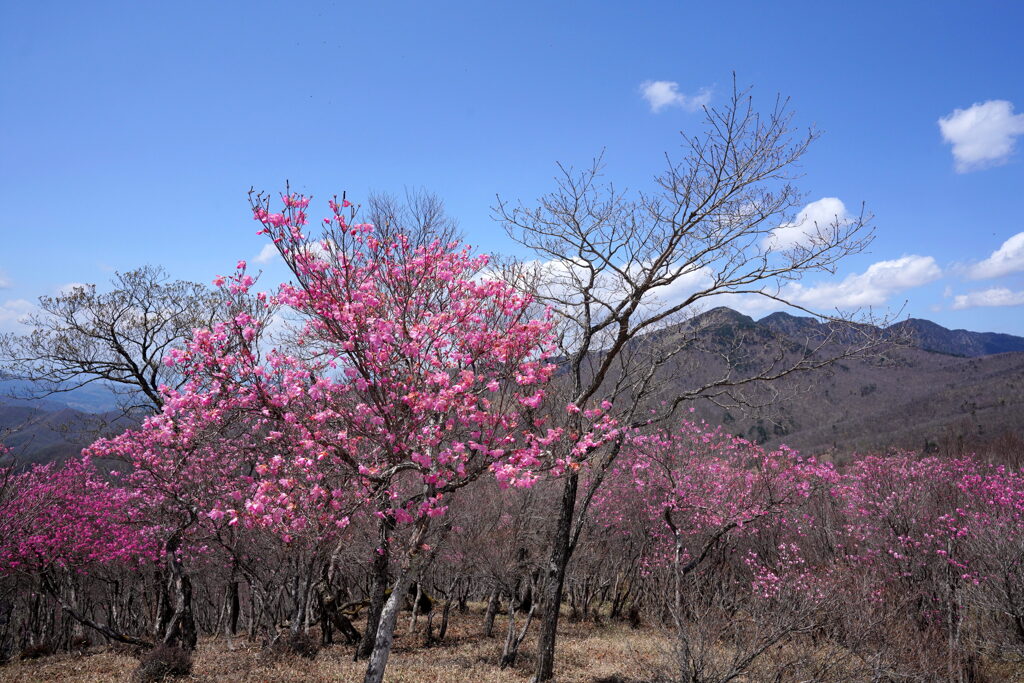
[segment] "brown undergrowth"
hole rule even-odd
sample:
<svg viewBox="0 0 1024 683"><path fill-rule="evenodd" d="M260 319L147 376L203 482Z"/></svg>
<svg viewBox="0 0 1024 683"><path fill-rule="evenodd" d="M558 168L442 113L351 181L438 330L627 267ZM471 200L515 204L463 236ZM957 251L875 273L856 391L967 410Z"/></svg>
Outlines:
<svg viewBox="0 0 1024 683"><path fill-rule="evenodd" d="M499 669L505 624L503 616L496 620L493 639L481 637L482 615L475 609L467 614L453 614L446 641L423 647L425 622L421 618L415 634L408 633L408 617L402 617L385 680L389 683L509 683L530 680L536 639L529 636L522 646L516 667L505 670ZM636 683L659 680L669 667L670 646L661 633L648 629L633 630L625 623L571 623L563 619L556 671L559 682L590 683ZM235 639L235 650L229 649L225 638L209 638L201 640L190 676L172 680L219 682L268 682L361 681L366 663L352 661L352 646L336 645L323 648L314 660L299 657L267 658L258 645ZM60 654L31 661L13 661L0 667L0 682L78 681L92 683L130 680L139 659L111 648L93 647L84 654Z"/></svg>

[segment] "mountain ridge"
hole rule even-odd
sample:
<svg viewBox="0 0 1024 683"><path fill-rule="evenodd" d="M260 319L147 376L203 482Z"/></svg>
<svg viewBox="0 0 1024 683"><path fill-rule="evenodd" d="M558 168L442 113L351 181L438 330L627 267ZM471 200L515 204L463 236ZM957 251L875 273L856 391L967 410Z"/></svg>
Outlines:
<svg viewBox="0 0 1024 683"><path fill-rule="evenodd" d="M894 336L906 335L912 345L927 351L962 357L978 357L1010 352L1024 352L1024 337L994 332L975 332L963 329L950 329L928 320L915 318L909 318L878 329ZM812 334L821 330L825 325L808 316L797 316L781 311L766 316L755 322L786 334L806 333Z"/></svg>
<svg viewBox="0 0 1024 683"><path fill-rule="evenodd" d="M760 413L745 414L702 399L692 404L698 417L769 447L784 443L808 453L881 449L895 447L927 449L945 439L976 441L1006 433L1024 437L1024 338L999 333L950 330L930 321L911 318L875 331L912 342L880 358L844 359L808 377L778 380L781 398ZM694 331L707 348L684 351L676 361L665 390L670 395L673 382L694 382L723 371L721 354L709 352L712 347L738 349L737 358L752 360L767 347L786 348L788 353L800 353L833 331L827 324L811 317L775 312L756 320L730 308L719 307L645 337L647 343L668 345ZM20 460L41 462L74 456L102 431L131 425L108 410L114 394L105 394L97 387L85 392L52 395L36 400L15 399L0 392L0 442L14 448Z"/></svg>

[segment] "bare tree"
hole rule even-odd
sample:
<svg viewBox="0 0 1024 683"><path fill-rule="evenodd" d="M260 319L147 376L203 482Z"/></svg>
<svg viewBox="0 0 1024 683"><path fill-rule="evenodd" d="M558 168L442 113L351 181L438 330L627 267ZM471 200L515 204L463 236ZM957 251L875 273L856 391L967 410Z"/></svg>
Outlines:
<svg viewBox="0 0 1024 683"><path fill-rule="evenodd" d="M683 158L656 177L652 192L627 193L603 182L601 158L581 172L561 165L556 190L540 198L536 206L512 205L499 198L494 212L514 240L531 250L538 259L508 264L506 275L557 316L563 400L584 410L606 400L622 426L636 427L670 417L682 402L702 397L733 406L771 399L750 389L864 351L878 343L872 327L850 325L841 314L821 315L790 299L790 283L811 272L833 272L840 259L863 250L872 238L869 215L837 216L829 223L792 227L782 240L776 230L788 224L805 197L793 186L798 162L818 132L796 133L787 101L779 99L765 116L755 110L748 92L734 89L722 108L707 108L703 133L685 139ZM535 682L552 680L556 633L566 569L585 524L590 503L622 444L613 442L585 453L591 464L582 493L580 469L567 472L545 573L544 606ZM693 317L711 302L720 305L731 297L756 296L817 315L829 323L804 343L763 343L754 351L735 336L709 334L718 327L712 316ZM555 411L553 417L569 434L584 435L589 426L583 412ZM580 459L572 439L554 446L553 460ZM684 375L679 362L694 357L698 362Z"/></svg>
<svg viewBox="0 0 1024 683"><path fill-rule="evenodd" d="M146 266L130 272L115 274L110 292L99 292L94 284L76 286L71 291L39 299L39 312L29 316L26 322L33 330L25 335L0 334L0 370L16 378L30 381L34 386L33 395L41 397L72 390L95 383L104 384L119 396L124 412L158 412L164 403L158 388L163 384L178 387L182 379L161 361L170 348L182 345L197 327L208 327L218 314L221 299L216 292L201 284L179 280L171 281L163 268Z"/></svg>
<svg viewBox="0 0 1024 683"><path fill-rule="evenodd" d="M375 226L375 234L382 239L389 240L401 234L413 241L414 245L430 243L435 240L444 243L460 240L462 236L456 220L448 215L443 202L438 196L423 189L405 189L404 199L388 193L376 192L369 195L362 211L367 221Z"/></svg>

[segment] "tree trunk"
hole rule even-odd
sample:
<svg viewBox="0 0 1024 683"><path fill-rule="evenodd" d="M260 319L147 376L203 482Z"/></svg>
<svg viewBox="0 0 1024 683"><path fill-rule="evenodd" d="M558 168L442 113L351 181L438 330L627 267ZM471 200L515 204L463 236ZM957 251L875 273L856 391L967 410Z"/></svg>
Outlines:
<svg viewBox="0 0 1024 683"><path fill-rule="evenodd" d="M415 591L413 595L414 598L410 617L409 630L410 634L414 634L419 613L419 607L422 594L422 585L418 582L415 583Z"/></svg>
<svg viewBox="0 0 1024 683"><path fill-rule="evenodd" d="M198 636L193 610L191 581L185 570L178 551L181 545L184 529L180 529L167 540L165 547L167 562L167 584L171 590L165 591L160 598L165 602L160 612L157 640L167 644L179 644L186 650L194 650L197 644ZM174 603L172 610L169 603L172 594Z"/></svg>
<svg viewBox="0 0 1024 683"><path fill-rule="evenodd" d="M227 599L228 603L227 626L228 633L232 636L237 635L240 610L239 581L232 580L228 585L228 590Z"/></svg>
<svg viewBox="0 0 1024 683"><path fill-rule="evenodd" d="M168 591L169 579L169 567L165 567L157 570L154 577L157 590L157 604L153 630L157 641L161 640L166 631L173 614L173 609Z"/></svg>
<svg viewBox="0 0 1024 683"><path fill-rule="evenodd" d="M175 601L174 611L162 639L164 643L169 644L179 643L184 648L189 651L194 650L197 644L198 636L194 619L192 601L192 588L190 579L184 571L179 558L175 557L171 560L172 576L172 584L174 589Z"/></svg>
<svg viewBox="0 0 1024 683"><path fill-rule="evenodd" d="M518 635L515 635L514 626L514 611L510 606L509 613L509 630L504 652L500 664L500 668L504 669L515 665L519 649L528 632L530 626L538 603L535 600L529 607L525 621L521 630Z"/></svg>
<svg viewBox="0 0 1024 683"><path fill-rule="evenodd" d="M322 645L329 645L333 644L333 615L329 614L330 607L324 600L322 596L318 596L318 607L320 616L321 634L321 641Z"/></svg>
<svg viewBox="0 0 1024 683"><path fill-rule="evenodd" d="M406 569L399 577L392 587L391 593L384 605L376 631L373 649L370 655L366 673L364 679L364 683L382 683L386 666L393 644L395 628L402 603L414 577L415 572L411 569Z"/></svg>
<svg viewBox="0 0 1024 683"><path fill-rule="evenodd" d="M388 520L381 520L378 527L379 537L379 547L374 556L373 567L373 579L372 592L367 614L367 624L355 654L357 660L369 657L374 649L374 644L385 604L386 592L388 586L389 550L389 534L390 528Z"/></svg>
<svg viewBox="0 0 1024 683"><path fill-rule="evenodd" d="M310 614L309 605L314 584L316 558L315 554L304 566L301 560L296 560L297 572L294 583L295 589L294 604L291 618L290 633L294 636L307 631Z"/></svg>
<svg viewBox="0 0 1024 683"><path fill-rule="evenodd" d="M248 581L249 587L248 616L248 632L247 636L250 643L255 641L258 628L258 617L259 613L257 607L258 597L253 588L252 580Z"/></svg>
<svg viewBox="0 0 1024 683"><path fill-rule="evenodd" d="M392 587L392 591L382 611L380 621L364 679L364 683L382 683L386 666L393 644L394 632L400 609L413 581L417 579L421 568L432 561L437 548L443 542L444 534L436 541L437 545L432 553L425 555L420 552L427 549L423 543L429 530L431 520L427 517L421 517L417 522L406 551L403 555L398 577Z"/></svg>
<svg viewBox="0 0 1024 683"><path fill-rule="evenodd" d="M69 590L69 599L72 604L78 604L78 593L76 583L74 576L70 576L68 584ZM79 620L73 620L71 636L73 638L80 638L84 636L84 627ZM116 621L111 619L109 623L116 628Z"/></svg>
<svg viewBox="0 0 1024 683"><path fill-rule="evenodd" d="M445 603L442 614L442 618L437 640L442 641L445 639L448 627L450 612L452 604L452 596L449 596Z"/></svg>
<svg viewBox="0 0 1024 683"><path fill-rule="evenodd" d="M361 637L360 633L353 625L347 616L341 612L338 602L338 595L330 584L329 575L329 570L325 565L321 578L316 587L319 599L322 636L324 644L333 643L332 630L336 628L345 639L346 644L359 644Z"/></svg>
<svg viewBox="0 0 1024 683"><path fill-rule="evenodd" d="M552 552L545 572L543 592L543 617L539 636L534 683L542 683L552 680L559 613L562 598L567 565L570 558L571 530L578 488L578 475L574 473L567 476L565 481L557 525L552 542Z"/></svg>
<svg viewBox="0 0 1024 683"><path fill-rule="evenodd" d="M514 662L513 647L516 632L515 629L516 599L514 595L509 599L507 629L505 642L499 666L500 669L504 669Z"/></svg>
<svg viewBox="0 0 1024 683"><path fill-rule="evenodd" d="M429 647L433 645L434 641L433 626L433 620L436 613L432 611L427 616L427 621L423 641L425 646Z"/></svg>
<svg viewBox="0 0 1024 683"><path fill-rule="evenodd" d="M491 590L486 610L484 624L483 635L488 638L493 637L493 628L496 615L500 606L499 597L499 592L497 586Z"/></svg>
<svg viewBox="0 0 1024 683"><path fill-rule="evenodd" d="M153 646L153 643L120 633L91 619L85 614L69 603L62 597L58 588L48 576L44 575L41 580L41 588L52 596L58 603L63 611L82 624L97 631L106 637L117 642L149 648ZM42 606L41 593L34 602L35 607ZM30 622L37 621L30 616ZM29 644L35 644L33 639Z"/></svg>

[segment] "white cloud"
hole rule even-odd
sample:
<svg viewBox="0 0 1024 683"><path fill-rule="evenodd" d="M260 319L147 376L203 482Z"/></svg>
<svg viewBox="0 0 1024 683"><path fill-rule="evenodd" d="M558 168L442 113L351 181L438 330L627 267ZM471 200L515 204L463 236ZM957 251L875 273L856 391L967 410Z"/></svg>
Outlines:
<svg viewBox="0 0 1024 683"><path fill-rule="evenodd" d="M550 305L558 317L582 322L585 318L583 289L587 290L592 313L598 320L607 315L613 307L632 291L636 280L640 279L642 270L651 264L617 264L613 267L602 267L608 264L593 264L600 272L591 284L592 273L585 262L566 259L542 261L530 261L522 263L519 275L532 282L545 305ZM681 303L690 295L713 284L713 271L706 267L687 266L679 264L673 273L675 277L671 283L647 291L640 301L639 311L644 315L656 313ZM593 342L597 349L609 343L618 331L617 326L603 331ZM500 271L485 270L478 275L481 279L505 277ZM674 318L664 321L668 324L679 321Z"/></svg>
<svg viewBox="0 0 1024 683"><path fill-rule="evenodd" d="M1024 291L1015 292L1005 287L998 287L956 296L952 306L953 310L960 310L977 307L992 307L1024 305Z"/></svg>
<svg viewBox="0 0 1024 683"><path fill-rule="evenodd" d="M688 111L695 111L709 104L711 97L710 89L703 88L694 95L689 95L679 92L679 83L670 81L646 81L640 85L640 93L648 101L652 112L656 113L667 107L678 107Z"/></svg>
<svg viewBox="0 0 1024 683"><path fill-rule="evenodd" d="M968 268L968 275L973 279L981 279L994 278L1017 272L1024 271L1024 232L1020 232L1006 240L999 249L994 252L986 259Z"/></svg>
<svg viewBox="0 0 1024 683"><path fill-rule="evenodd" d="M800 246L809 246L829 241L833 226L837 225L842 226L849 225L853 219L848 213L843 202L836 197L825 197L809 204L800 211L793 222L783 224L774 230L764 241L764 248L776 251L781 251Z"/></svg>
<svg viewBox="0 0 1024 683"><path fill-rule="evenodd" d="M265 244L257 256L251 260L255 263L262 264L267 264L280 254L274 244Z"/></svg>
<svg viewBox="0 0 1024 683"><path fill-rule="evenodd" d="M33 303L23 299L6 300L0 307L0 332L26 332L27 330L21 323L29 314L35 311L35 307Z"/></svg>
<svg viewBox="0 0 1024 683"><path fill-rule="evenodd" d="M6 275L4 271L0 270L0 289L11 288L12 284L10 280Z"/></svg>
<svg viewBox="0 0 1024 683"><path fill-rule="evenodd" d="M881 261L873 264L863 273L850 275L839 282L821 284L808 287L797 283L789 284L781 293L782 297L794 303L819 308L847 308L882 305L896 293L930 283L941 277L942 271L931 256L908 255L895 260Z"/></svg>
<svg viewBox="0 0 1024 683"><path fill-rule="evenodd" d="M669 284L652 289L642 298L641 303L649 310L661 310L677 305L696 292L710 286L713 282L714 271L709 267L691 268L680 268L679 273L675 280ZM627 269L638 276L640 272L640 267Z"/></svg>
<svg viewBox="0 0 1024 683"><path fill-rule="evenodd" d="M966 109L956 109L949 115L939 119L938 123L944 141L953 145L956 172L965 173L998 165L1006 162L1013 151L1016 136L1024 134L1024 114L1014 115L1013 104L1005 100L991 100L983 103L977 103Z"/></svg>
<svg viewBox="0 0 1024 683"><path fill-rule="evenodd" d="M544 297L560 302L560 307L569 312L582 305L581 287L590 277L590 270L582 263L576 263L568 259L561 260L534 261L523 264L537 281L539 290ZM671 283L653 289L646 293L641 302L644 309L659 310L677 304L696 291L711 284L712 271L708 268L682 267ZM590 296L599 301L612 305L632 290L632 285L616 269L604 269L590 289ZM645 264L620 265L623 272L632 279L638 279ZM493 276L488 272L484 272L483 277Z"/></svg>

